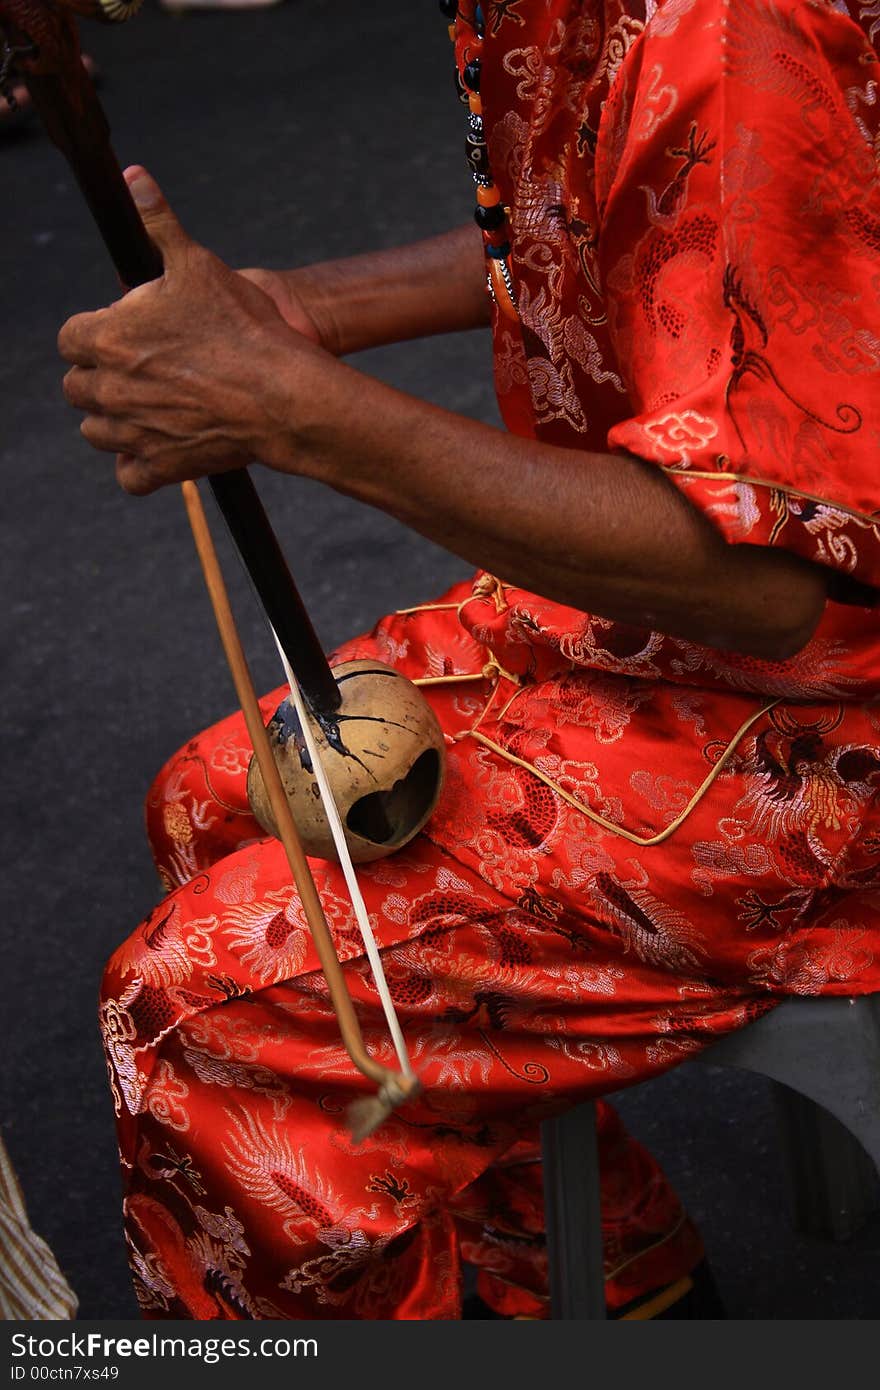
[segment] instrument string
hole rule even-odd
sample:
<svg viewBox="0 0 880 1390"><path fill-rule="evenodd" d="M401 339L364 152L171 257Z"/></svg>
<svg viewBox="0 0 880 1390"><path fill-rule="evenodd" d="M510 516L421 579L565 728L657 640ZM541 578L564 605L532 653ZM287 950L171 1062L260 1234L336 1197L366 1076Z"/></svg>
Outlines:
<svg viewBox="0 0 880 1390"><path fill-rule="evenodd" d="M392 999L380 953L346 839L343 825L332 791L321 754L300 688L277 635L272 627L272 634L288 683L320 794L322 803L357 922L402 1073L409 1078L415 1075L398 1016Z"/></svg>

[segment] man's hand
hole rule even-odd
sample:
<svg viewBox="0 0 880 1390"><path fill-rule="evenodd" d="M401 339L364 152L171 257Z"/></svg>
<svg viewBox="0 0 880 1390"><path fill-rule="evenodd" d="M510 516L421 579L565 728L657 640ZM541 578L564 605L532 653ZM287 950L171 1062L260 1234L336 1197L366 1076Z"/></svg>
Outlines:
<svg viewBox="0 0 880 1390"><path fill-rule="evenodd" d="M109 308L71 318L59 333L59 351L72 366L63 381L66 400L86 413L80 429L95 448L117 454L117 477L125 491L144 495L167 483L243 466L255 457L269 461L282 447L281 438L289 428L291 369L300 353L312 364L325 356L317 346L318 334L305 312L298 316L289 301L283 317L276 296L266 295L255 274L239 275L187 236L147 172L133 167L126 175L148 232L161 253L166 267L162 279L135 289Z"/></svg>
<svg viewBox="0 0 880 1390"><path fill-rule="evenodd" d="M284 321L296 332L317 345L333 351L333 343L325 340L327 334L320 324L316 315L307 303L306 297L294 285L295 272L274 271L262 268L250 268L239 271L239 275L255 285L270 298Z"/></svg>
<svg viewBox="0 0 880 1390"><path fill-rule="evenodd" d="M116 467L121 486L134 494L257 459L280 471L309 477L380 509L510 583L587 612L719 648L780 661L803 648L821 619L828 593L824 570L784 551L749 545L730 546L655 465L636 458L554 446L466 419L399 392L338 360L336 355L412 333L478 325L484 310L469 237L455 232L415 250L406 263L384 254L286 276L294 297L273 281L235 273L185 235L150 177L136 169L128 172L148 229L166 261L163 279L133 291L110 309L70 319L59 337L62 354L75 365L65 380L67 399L87 412L82 431L96 447L123 454ZM421 277L432 262L453 271L449 296L426 304Z"/></svg>

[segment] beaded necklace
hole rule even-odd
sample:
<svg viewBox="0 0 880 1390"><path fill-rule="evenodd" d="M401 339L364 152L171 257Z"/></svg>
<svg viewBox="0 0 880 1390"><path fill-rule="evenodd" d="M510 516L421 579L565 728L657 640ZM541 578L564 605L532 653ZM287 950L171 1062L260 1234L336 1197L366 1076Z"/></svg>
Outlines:
<svg viewBox="0 0 880 1390"><path fill-rule="evenodd" d="M466 154L476 186L477 205L474 216L483 237L488 266L487 287L494 303L505 317L516 320L518 316L516 297L509 261L511 249L507 210L492 177L484 131L482 102L480 95L481 73L481 54L485 33L485 23L481 4L475 5L472 20L459 13L459 0L439 0L439 8L449 22L449 35L455 45L459 23L466 24L472 29L472 37L464 49L465 62L460 72L456 61L455 75L459 98L469 109Z"/></svg>

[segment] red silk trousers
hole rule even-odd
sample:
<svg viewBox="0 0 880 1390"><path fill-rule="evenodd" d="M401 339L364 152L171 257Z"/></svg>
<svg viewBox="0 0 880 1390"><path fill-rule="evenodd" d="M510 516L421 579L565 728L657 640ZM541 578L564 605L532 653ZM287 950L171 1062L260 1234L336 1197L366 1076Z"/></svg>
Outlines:
<svg viewBox="0 0 880 1390"><path fill-rule="evenodd" d="M163 769L147 800L148 835L168 895L113 957L104 980L102 1022L118 1119L125 1188L125 1225L137 1295L148 1317L442 1319L460 1316L462 1262L479 1267L481 1293L499 1312L546 1314L546 1271L537 1124L569 1104L648 1078L772 1004L755 986L696 978L639 955L588 913L546 915L538 897L524 907L426 834L390 859L365 866L360 876L393 996L424 1092L360 1146L350 1139L341 1118L351 1100L369 1089L347 1059L281 846L262 836L248 809L245 787L249 745L237 714L190 741ZM611 1107L598 1106L607 1297L612 1309L686 1274L701 1258L700 1240L654 1160L627 1135ZM317 883L371 1053L393 1066L393 1054L338 868L313 860ZM453 614L438 608L408 620L435 642L444 631L451 677L426 690L446 730L464 699L478 703L492 692L482 649L470 650ZM343 656L388 655L388 643L377 638L353 643ZM282 697L278 691L262 703L267 716ZM470 663L470 685L456 683Z"/></svg>

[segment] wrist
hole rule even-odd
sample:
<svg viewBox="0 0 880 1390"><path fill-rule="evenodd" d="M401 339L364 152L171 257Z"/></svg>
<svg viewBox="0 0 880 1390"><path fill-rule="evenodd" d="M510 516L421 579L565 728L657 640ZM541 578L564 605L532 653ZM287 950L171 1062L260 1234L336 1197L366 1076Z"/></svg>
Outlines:
<svg viewBox="0 0 880 1390"><path fill-rule="evenodd" d="M255 458L274 471L321 478L320 457L330 446L331 426L340 392L339 376L345 369L330 350L305 338L294 330L288 330L289 336L269 353L262 372L263 386L256 401L257 413L249 428L248 448Z"/></svg>
<svg viewBox="0 0 880 1390"><path fill-rule="evenodd" d="M490 319L482 241L473 225L410 245L309 265L283 273L290 294L315 325L315 336L326 350L339 357L377 346L438 334L486 327Z"/></svg>
<svg viewBox="0 0 880 1390"><path fill-rule="evenodd" d="M284 272L284 280L289 291L314 327L315 341L327 352L335 357L342 356L346 350L340 312L340 306L345 297L340 274L334 262L322 262L297 268Z"/></svg>

